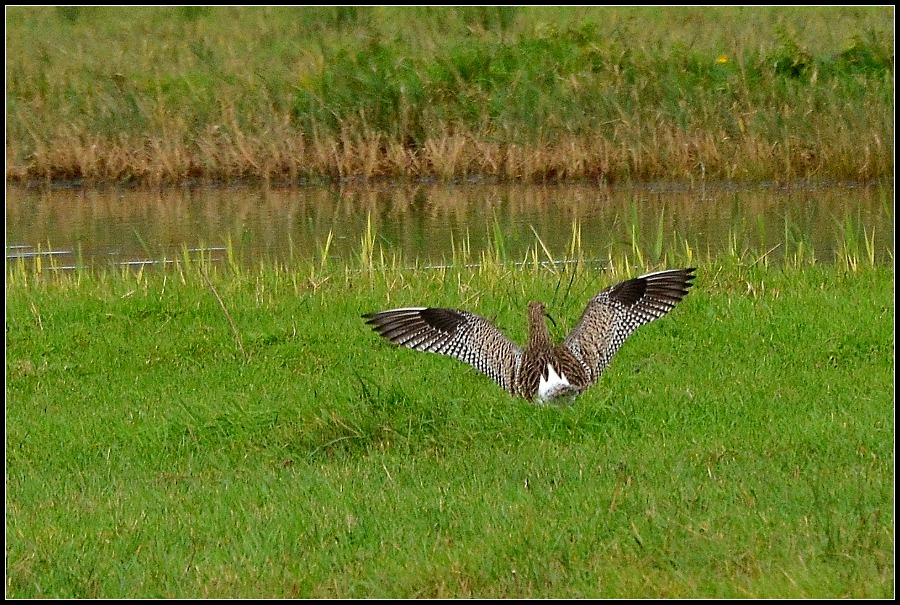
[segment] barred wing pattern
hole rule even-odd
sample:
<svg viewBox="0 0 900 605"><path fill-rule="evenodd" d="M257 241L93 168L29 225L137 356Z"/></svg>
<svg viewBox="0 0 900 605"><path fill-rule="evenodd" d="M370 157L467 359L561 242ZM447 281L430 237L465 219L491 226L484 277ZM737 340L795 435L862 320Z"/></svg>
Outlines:
<svg viewBox="0 0 900 605"><path fill-rule="evenodd" d="M399 345L416 350L436 353L453 357L469 364L493 380L510 393L514 393L514 381L521 363L523 350L484 318L476 314L455 309L413 307L381 311L363 316L376 332L385 338Z"/></svg>
<svg viewBox="0 0 900 605"><path fill-rule="evenodd" d="M686 295L693 279L695 268L655 272L622 282L601 291L590 301L581 318L562 344L580 360L591 384L598 380L602 372L609 364L612 357L628 337L640 327L665 315Z"/></svg>

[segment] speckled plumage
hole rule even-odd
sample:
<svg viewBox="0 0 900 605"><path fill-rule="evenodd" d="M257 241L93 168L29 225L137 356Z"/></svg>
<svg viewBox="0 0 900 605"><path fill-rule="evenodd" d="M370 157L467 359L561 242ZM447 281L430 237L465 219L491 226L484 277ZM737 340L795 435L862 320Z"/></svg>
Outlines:
<svg viewBox="0 0 900 605"><path fill-rule="evenodd" d="M493 380L512 395L545 401L571 400L596 382L616 351L637 328L667 314L687 293L692 284L695 268L655 272L631 279L600 291L588 304L580 320L561 344L553 344L546 325L544 304L537 302L529 303L529 342L525 349L510 340L488 320L476 314L455 309L415 307L386 310L363 316L376 332L392 342L412 349L447 355L468 363Z"/></svg>

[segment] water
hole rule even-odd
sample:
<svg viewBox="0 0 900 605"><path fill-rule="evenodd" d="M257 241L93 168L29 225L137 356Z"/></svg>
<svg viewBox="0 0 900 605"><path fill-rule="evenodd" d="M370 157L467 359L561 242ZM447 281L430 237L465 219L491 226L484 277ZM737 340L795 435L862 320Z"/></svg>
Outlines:
<svg viewBox="0 0 900 605"><path fill-rule="evenodd" d="M229 244L245 264L319 259L331 231L330 258L345 259L358 255L369 216L382 248L400 253L408 262L439 263L452 257L453 247L467 241L474 254L501 244L510 260L522 259L538 235L555 258L565 255L575 220L581 225L581 249L586 258L605 258L611 253L630 253L634 241L648 257L684 249L686 241L701 258L737 249L762 253L770 250L774 261L799 243L812 248L820 261L831 262L849 237L860 243L871 237L879 259L893 258L893 184L806 186L756 185L752 186L652 184L611 189L587 184L551 186L463 184L459 185L388 185L276 189L253 187L222 187L149 190L8 187L6 202L7 261L42 259L44 265L65 268L77 266L154 265L201 253L217 262L224 258Z"/></svg>

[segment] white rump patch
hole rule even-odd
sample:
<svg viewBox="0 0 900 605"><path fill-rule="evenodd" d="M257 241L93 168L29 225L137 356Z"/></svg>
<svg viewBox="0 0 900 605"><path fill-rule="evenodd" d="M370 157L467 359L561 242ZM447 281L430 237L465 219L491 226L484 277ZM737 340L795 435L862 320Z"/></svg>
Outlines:
<svg viewBox="0 0 900 605"><path fill-rule="evenodd" d="M564 374L558 374L552 364L548 362L547 369L548 376L546 380L542 373L539 385L537 397L539 400L548 401L555 399L560 396L566 396L572 393L571 385Z"/></svg>

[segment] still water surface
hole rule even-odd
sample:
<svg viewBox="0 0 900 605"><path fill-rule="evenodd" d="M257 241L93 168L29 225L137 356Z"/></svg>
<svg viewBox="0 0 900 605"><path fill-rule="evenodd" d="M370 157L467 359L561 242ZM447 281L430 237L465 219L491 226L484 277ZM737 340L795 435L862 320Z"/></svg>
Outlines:
<svg viewBox="0 0 900 605"><path fill-rule="evenodd" d="M631 253L633 240L647 256L683 251L686 241L701 258L727 252L731 248L762 253L770 250L774 261L795 250L798 242L811 246L820 262L831 262L849 237L861 243L871 238L879 260L893 259L893 184L849 185L752 186L659 184L612 188L584 184L550 186L465 184L461 185L397 185L275 189L255 187L225 187L149 190L8 187L6 201L7 262L41 258L44 266L67 267L153 264L202 250L215 261L221 261L229 244L242 262L251 265L264 261L289 264L319 258L330 231L334 237L328 255L335 260L357 257L369 216L380 245L387 251L400 253L407 262L439 263L452 257L453 246L467 240L473 254L491 248L499 233L509 259L522 259L537 234L555 257L563 257L571 238L573 221L581 225L581 249L586 258L607 258L610 254Z"/></svg>

